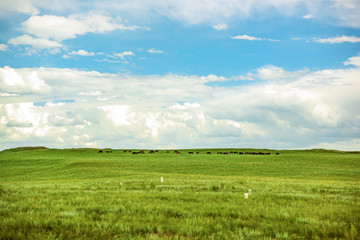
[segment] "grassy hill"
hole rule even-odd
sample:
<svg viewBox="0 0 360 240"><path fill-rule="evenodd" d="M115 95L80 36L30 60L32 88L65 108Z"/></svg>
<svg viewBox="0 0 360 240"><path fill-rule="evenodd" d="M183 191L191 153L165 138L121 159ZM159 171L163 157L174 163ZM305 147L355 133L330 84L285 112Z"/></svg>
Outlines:
<svg viewBox="0 0 360 240"><path fill-rule="evenodd" d="M0 239L71 239L216 239L358 239L360 235L360 152L345 152L320 149L296 151L282 151L262 149L189 149L177 150L182 153L176 155L173 151L161 150L151 155L147 149L144 154L132 154L136 149L131 150L103 149L103 153L98 153L98 149L50 149L42 147L29 147L4 150L0 154ZM238 153L255 152L272 153L267 155L238 154ZM250 187L253 191L247 200L243 197ZM228 154L216 154L219 152L227 152Z"/></svg>

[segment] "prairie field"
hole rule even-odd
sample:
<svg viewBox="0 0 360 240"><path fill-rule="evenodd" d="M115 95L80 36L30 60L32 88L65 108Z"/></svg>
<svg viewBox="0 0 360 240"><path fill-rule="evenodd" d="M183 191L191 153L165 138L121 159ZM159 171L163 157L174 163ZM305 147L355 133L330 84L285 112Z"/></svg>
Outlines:
<svg viewBox="0 0 360 240"><path fill-rule="evenodd" d="M103 149L103 153L98 153L98 149L50 149L40 147L11 149L0 152L0 239L360 239L360 152L346 152L317 149L307 150L282 151L261 149L204 149L178 150L181 154L177 154L172 150L160 150L152 154L146 149L144 154L132 154L136 149L126 152L122 149ZM238 152L255 152L272 153L267 155L238 154ZM252 190L247 199L243 196L250 189ZM230 154L216 154L224 151Z"/></svg>

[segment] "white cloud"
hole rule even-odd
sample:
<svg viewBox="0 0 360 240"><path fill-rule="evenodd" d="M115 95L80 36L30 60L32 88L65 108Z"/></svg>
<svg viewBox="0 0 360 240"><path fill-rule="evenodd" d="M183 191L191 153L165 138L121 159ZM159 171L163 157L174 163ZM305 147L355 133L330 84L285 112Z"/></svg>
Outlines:
<svg viewBox="0 0 360 240"><path fill-rule="evenodd" d="M6 15L12 12L18 12L26 14L34 15L39 13L38 9L34 6L32 2L28 0L13 0L11 1L0 1L0 15Z"/></svg>
<svg viewBox="0 0 360 240"><path fill-rule="evenodd" d="M195 147L243 147L284 148L302 148L310 146L325 146L323 142L328 142L331 148L340 149L359 138L359 121L360 111L356 103L360 102L360 97L358 93L360 72L359 68L327 69L313 72L308 70L290 71L280 67L270 65L258 68L254 72L242 75L251 77L255 80L267 80L248 85L222 85L211 87L208 83L230 80L219 76L214 75L204 76L188 75L182 76L173 74L142 76L103 73L70 69L40 68L15 69L8 67L3 68L0 77L0 91L12 96L3 98L0 107L0 144L5 147L33 144L55 147L79 147L83 146L128 148ZM352 148L358 148L357 144L352 144ZM33 102L43 102L38 105Z"/></svg>
<svg viewBox="0 0 360 240"><path fill-rule="evenodd" d="M23 29L26 33L42 38L51 39L58 41L62 41L66 39L74 38L78 35L82 35L88 33L103 33L116 30L135 30L138 26L126 26L123 24L121 19L114 19L109 16L103 15L99 13L95 12L90 12L87 14L73 14L68 17L49 15L37 16L33 16L29 18L29 19L22 23Z"/></svg>
<svg viewBox="0 0 360 240"><path fill-rule="evenodd" d="M237 36L230 37L232 38L230 39L243 40L257 41L261 41L263 39L261 38L256 37L245 35L239 35Z"/></svg>
<svg viewBox="0 0 360 240"><path fill-rule="evenodd" d="M201 107L201 105L197 103L191 103L185 102L183 105L178 103L177 103L174 105L169 107L172 109L181 110L186 109L197 108Z"/></svg>
<svg viewBox="0 0 360 240"><path fill-rule="evenodd" d="M42 38L35 38L31 36L25 34L25 35L20 36L9 40L8 43L14 45L14 46L23 45L29 45L36 49L45 49L58 48L62 47L62 44L59 43L54 41Z"/></svg>
<svg viewBox="0 0 360 240"><path fill-rule="evenodd" d="M228 29L228 25L225 23L221 24L217 24L213 26L214 29L219 31Z"/></svg>
<svg viewBox="0 0 360 240"><path fill-rule="evenodd" d="M104 111L107 118L111 119L111 120L114 124L116 127L124 125L131 125L131 122L134 117L135 117L135 113L134 112L130 113L129 110L130 110L130 106L116 105L112 105L108 106L102 106L98 108Z"/></svg>
<svg viewBox="0 0 360 240"><path fill-rule="evenodd" d="M125 52L117 53L112 54L116 57L118 57L122 59L122 60L126 58L124 57L131 56L135 56L135 54L131 51L123 51Z"/></svg>
<svg viewBox="0 0 360 240"><path fill-rule="evenodd" d="M79 50L77 51L73 51L68 53L68 55L73 55L88 56L93 56L96 54L92 52L88 52L85 50Z"/></svg>
<svg viewBox="0 0 360 240"><path fill-rule="evenodd" d="M345 60L344 65L353 65L359 67L360 67L360 56L353 56L355 57L350 57L346 62Z"/></svg>
<svg viewBox="0 0 360 240"><path fill-rule="evenodd" d="M16 70L6 66L4 68L0 68L0 89L9 92L15 93L34 92L38 93L43 92L47 92L50 90L50 86L46 84L44 80L39 77L37 71L28 71Z"/></svg>
<svg viewBox="0 0 360 240"><path fill-rule="evenodd" d="M315 17L313 16L309 14L310 15L306 15L302 16L302 18L306 19L310 19Z"/></svg>
<svg viewBox="0 0 360 240"><path fill-rule="evenodd" d="M258 41L265 41L278 42L279 40L267 38L261 38L252 36L244 35L239 35L235 36L232 36L231 39L240 40Z"/></svg>
<svg viewBox="0 0 360 240"><path fill-rule="evenodd" d="M217 76L213 74L209 74L208 76L203 76L199 78L205 82L205 83L210 82L218 82L227 81L228 79L224 77L220 76Z"/></svg>
<svg viewBox="0 0 360 240"><path fill-rule="evenodd" d="M148 53L156 54L160 54L164 53L164 51L155 49L153 48L152 48L148 50Z"/></svg>
<svg viewBox="0 0 360 240"><path fill-rule="evenodd" d="M7 51L8 47L8 45L4 44L0 44L0 51Z"/></svg>
<svg viewBox="0 0 360 240"><path fill-rule="evenodd" d="M282 68L276 66L270 65L268 65L257 69L257 74L253 74L252 77L257 77L258 79L265 80L275 80L280 81L287 80L295 80L304 75L307 71L308 70L300 71L295 71L291 72L287 71Z"/></svg>
<svg viewBox="0 0 360 240"><path fill-rule="evenodd" d="M344 35L339 37L325 38L316 38L312 39L316 42L321 43L328 43L332 44L339 43L349 42L352 43L356 43L360 42L360 37L352 36L346 36Z"/></svg>

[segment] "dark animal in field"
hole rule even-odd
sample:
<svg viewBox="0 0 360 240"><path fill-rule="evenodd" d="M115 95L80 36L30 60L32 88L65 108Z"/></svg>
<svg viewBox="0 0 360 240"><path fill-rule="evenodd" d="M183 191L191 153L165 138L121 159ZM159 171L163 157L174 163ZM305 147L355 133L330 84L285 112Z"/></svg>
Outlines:
<svg viewBox="0 0 360 240"><path fill-rule="evenodd" d="M279 153L276 153L276 155L279 155Z"/></svg>
<svg viewBox="0 0 360 240"><path fill-rule="evenodd" d="M150 154L155 154L155 151L154 150L150 150L149 153Z"/></svg>
<svg viewBox="0 0 360 240"><path fill-rule="evenodd" d="M243 152L239 152L239 155L243 155L244 153Z"/></svg>
<svg viewBox="0 0 360 240"><path fill-rule="evenodd" d="M180 154L180 152L175 150L174 153L179 154Z"/></svg>
<svg viewBox="0 0 360 240"><path fill-rule="evenodd" d="M188 152L188 154L193 154L193 152Z"/></svg>
<svg viewBox="0 0 360 240"><path fill-rule="evenodd" d="M127 150L122 151L125 153L127 153Z"/></svg>
<svg viewBox="0 0 360 240"><path fill-rule="evenodd" d="M221 152L217 152L217 154L224 154Z"/></svg>
<svg viewBox="0 0 360 240"><path fill-rule="evenodd" d="M137 153L144 154L145 153L144 150L141 150Z"/></svg>
<svg viewBox="0 0 360 240"><path fill-rule="evenodd" d="M112 153L112 151L111 150L107 150L106 153Z"/></svg>
<svg viewBox="0 0 360 240"><path fill-rule="evenodd" d="M206 154L211 154L211 152L207 152Z"/></svg>
<svg viewBox="0 0 360 240"><path fill-rule="evenodd" d="M196 154L199 154L199 152L196 152Z"/></svg>
<svg viewBox="0 0 360 240"><path fill-rule="evenodd" d="M103 151L101 150L99 150L98 153L103 153Z"/></svg>
<svg viewBox="0 0 360 240"><path fill-rule="evenodd" d="M132 152L133 155L139 154L136 152Z"/></svg>
<svg viewBox="0 0 360 240"><path fill-rule="evenodd" d="M224 152L223 155L228 155L229 153L228 152Z"/></svg>

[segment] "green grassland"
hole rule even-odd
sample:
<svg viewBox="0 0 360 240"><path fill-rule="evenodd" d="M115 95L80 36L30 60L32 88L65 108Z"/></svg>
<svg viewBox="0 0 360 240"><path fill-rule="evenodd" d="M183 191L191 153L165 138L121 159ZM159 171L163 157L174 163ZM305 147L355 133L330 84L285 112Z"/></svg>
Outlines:
<svg viewBox="0 0 360 240"><path fill-rule="evenodd" d="M120 150L114 150L110 153L98 153L98 149L48 149L39 147L10 149L0 152L0 239L360 239L360 153L322 150L280 151L252 149L209 149L179 150L182 154L176 154L172 151L161 150L154 154L134 154ZM219 155L218 151L263 152L271 152L271 155L241 155L237 154ZM247 200L243 197L250 187L253 191ZM191 150L195 154L187 154Z"/></svg>

